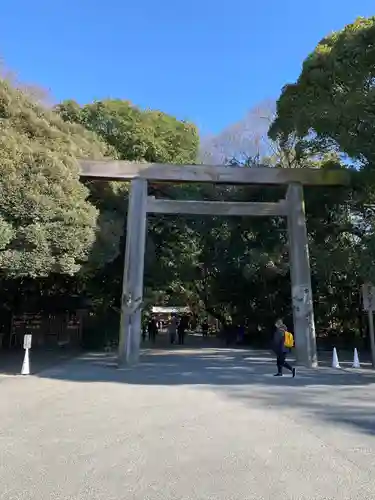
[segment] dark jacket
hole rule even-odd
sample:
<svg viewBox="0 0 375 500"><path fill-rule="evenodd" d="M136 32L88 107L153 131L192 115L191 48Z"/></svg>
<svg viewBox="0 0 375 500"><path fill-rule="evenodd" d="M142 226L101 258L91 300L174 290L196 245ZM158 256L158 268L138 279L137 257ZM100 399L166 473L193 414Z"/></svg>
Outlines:
<svg viewBox="0 0 375 500"><path fill-rule="evenodd" d="M158 329L156 321L153 319L151 319L148 324L148 333L155 334L159 333L158 332Z"/></svg>
<svg viewBox="0 0 375 500"><path fill-rule="evenodd" d="M284 330L277 328L274 335L273 340L273 349L276 355L280 355L281 354L286 353L290 350L285 346L285 339Z"/></svg>

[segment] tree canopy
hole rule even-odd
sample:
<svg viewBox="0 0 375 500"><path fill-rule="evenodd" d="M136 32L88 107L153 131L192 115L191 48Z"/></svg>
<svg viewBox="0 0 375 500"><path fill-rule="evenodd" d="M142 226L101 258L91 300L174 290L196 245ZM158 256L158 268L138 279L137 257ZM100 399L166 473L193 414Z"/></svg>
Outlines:
<svg viewBox="0 0 375 500"><path fill-rule="evenodd" d="M349 190L343 189L333 191L319 190L321 194L313 196L313 190L306 190L312 269L317 312L327 317L333 313L336 319L329 322L337 330L349 327L355 329L356 315L361 320L359 291L361 283L375 279L372 263L374 259L375 239L374 199L375 193L374 165L375 31L375 17L366 19L361 18L339 31L324 38L304 61L301 73L296 82L285 86L277 103L275 118L269 130L269 137L280 144L282 150L294 142L297 160L301 166L309 164L318 168L330 162L351 170L352 184ZM322 324L327 327L328 323L325 319Z"/></svg>
<svg viewBox="0 0 375 500"><path fill-rule="evenodd" d="M66 101L56 106L55 110L67 123L77 123L98 135L113 149L117 158L129 161L142 161L166 163L195 163L198 157L199 139L198 131L194 125L178 120L174 117L158 111L142 110L127 101L111 99L80 106L75 101ZM97 182L87 183L90 190L90 198L107 220L117 221L117 225L123 222L118 241L118 257L96 273L95 277L89 284L92 293L98 294L106 305L118 306L121 295L125 242L125 227L126 204L128 184L119 182ZM174 220L170 218L149 218L149 235L146 256L146 272L145 281L149 298L162 294L170 285L169 280L172 261L167 259L170 251L168 240L175 225ZM183 189L171 186L151 186L149 191L154 194L162 193L167 197L183 195ZM183 245L184 233L179 234L179 245ZM177 255L172 260L178 261Z"/></svg>
<svg viewBox="0 0 375 500"><path fill-rule="evenodd" d="M194 125L178 120L174 117L158 111L142 110L127 101L116 99L109 99L85 105L81 107L74 101L66 101L56 106L56 110L65 121L77 123L96 133L115 149L120 159L131 161L141 161L167 163L191 163L196 161L199 142L198 131Z"/></svg>
<svg viewBox="0 0 375 500"><path fill-rule="evenodd" d="M277 116L269 131L270 136L274 139L286 140L290 134L295 133L301 138L307 138L310 146L314 145L314 152L321 153L328 150L344 153L363 166L374 165L375 149L375 16L367 19L360 18L343 29L324 38L304 61L301 73L296 83L285 86L277 103Z"/></svg>
<svg viewBox="0 0 375 500"><path fill-rule="evenodd" d="M98 210L87 201L89 193L86 187L80 183L77 161L79 157L102 158L111 153L110 147L95 135L81 126L64 122L56 113L39 105L24 92L12 87L6 80L0 79L0 160L2 171L0 179L0 266L1 274L6 277L34 277L47 276L52 273L74 274L89 260L100 231ZM101 253L105 262L111 241L102 239Z"/></svg>

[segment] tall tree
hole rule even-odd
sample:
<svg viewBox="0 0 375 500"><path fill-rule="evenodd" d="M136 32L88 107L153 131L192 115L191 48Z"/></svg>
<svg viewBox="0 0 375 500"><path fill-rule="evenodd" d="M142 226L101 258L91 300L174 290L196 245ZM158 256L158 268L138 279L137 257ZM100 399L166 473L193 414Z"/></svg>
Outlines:
<svg viewBox="0 0 375 500"><path fill-rule="evenodd" d="M2 277L40 277L55 273L73 275L93 256L97 265L108 259L107 250L112 251L112 242L108 231L107 238L97 241L97 236L100 231L98 212L87 200L89 192L79 181L79 172L76 157L86 157L101 158L110 152L109 147L96 136L79 125L66 123L54 112L44 108L29 98L27 94L12 87L5 79L0 79L0 161L2 172L0 179L0 270ZM99 250L100 258L94 250Z"/></svg>
<svg viewBox="0 0 375 500"><path fill-rule="evenodd" d="M199 135L195 126L158 111L142 110L127 101L114 99L95 102L82 107L73 101L65 101L54 108L66 122L78 123L97 134L115 150L116 157L123 160L168 163L196 163L199 144ZM167 290L170 285L171 267L168 258L168 242L176 222L172 218L150 217L148 228L148 242L146 256L146 274L145 279L147 291L151 297L159 289ZM102 215L107 212L106 220L125 221L128 184L124 183L110 182L89 183L91 195L90 199L99 209ZM119 305L123 265L124 239L124 223L123 225L118 258L97 274L92 283L96 294L100 290L104 301L110 305ZM150 193L169 197L184 196L183 189L173 186L150 185ZM184 231L175 236L183 246Z"/></svg>
<svg viewBox="0 0 375 500"><path fill-rule="evenodd" d="M81 124L99 135L109 144L115 148L120 159L131 161L141 161L167 163L192 163L196 161L199 138L197 130L195 126L159 111L142 110L127 101L115 99L94 102L81 107L73 101L65 101L55 107L64 120Z"/></svg>
<svg viewBox="0 0 375 500"><path fill-rule="evenodd" d="M340 31L333 33L321 40L314 51L304 61L301 73L296 83L286 85L277 103L277 116L269 131L270 138L286 140L292 132L302 138L306 138L309 147L313 147L314 152L336 151L344 153L361 165L373 166L375 161L375 16L367 19L360 18Z"/></svg>

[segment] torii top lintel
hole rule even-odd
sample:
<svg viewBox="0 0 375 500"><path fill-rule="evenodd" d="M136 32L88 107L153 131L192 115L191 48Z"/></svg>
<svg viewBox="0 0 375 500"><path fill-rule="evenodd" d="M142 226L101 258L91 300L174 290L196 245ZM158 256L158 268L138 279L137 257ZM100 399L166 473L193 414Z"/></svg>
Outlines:
<svg viewBox="0 0 375 500"><path fill-rule="evenodd" d="M252 168L217 165L184 165L149 163L143 163L109 160L80 160L80 176L86 178L108 180L127 181L137 178L143 178L151 181L176 183L187 182L233 184L249 184L280 185L294 183L299 183L305 185L348 185L350 181L349 173L344 170L330 170L314 168L290 168L256 167Z"/></svg>

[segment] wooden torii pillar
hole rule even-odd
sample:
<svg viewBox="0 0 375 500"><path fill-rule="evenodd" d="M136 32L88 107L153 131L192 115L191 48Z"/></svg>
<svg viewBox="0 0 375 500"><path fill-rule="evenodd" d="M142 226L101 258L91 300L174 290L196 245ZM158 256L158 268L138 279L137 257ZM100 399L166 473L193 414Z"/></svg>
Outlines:
<svg viewBox="0 0 375 500"><path fill-rule="evenodd" d="M303 194L303 188L301 184L293 183L288 186L286 199L288 206L287 224L288 230L289 250L290 272L292 295L293 318L296 346L296 357L299 364L310 367L317 367L318 363L317 356L315 327L311 281L311 275L307 231L305 215L305 208Z"/></svg>
<svg viewBox="0 0 375 500"><path fill-rule="evenodd" d="M146 237L147 209L147 179L136 178L131 181L128 206L126 242L121 309L119 344L119 365L130 365L138 362L141 337L141 319L143 296L144 260Z"/></svg>
<svg viewBox="0 0 375 500"><path fill-rule="evenodd" d="M128 212L119 349L119 365L130 365L138 362L139 358L141 335L141 316L143 296L144 253L145 253L147 213L216 215L231 216L280 216L287 217L294 330L296 342L296 356L299 363L308 367L317 367L316 343L308 244L303 194L303 185L348 185L350 178L346 171L326 171L318 169L283 169L266 167L248 168L221 166L193 165L171 165L90 160L81 162L81 177L131 181ZM147 186L148 180L160 182L199 182L235 184L287 185L287 199L274 203L157 200L147 196Z"/></svg>

